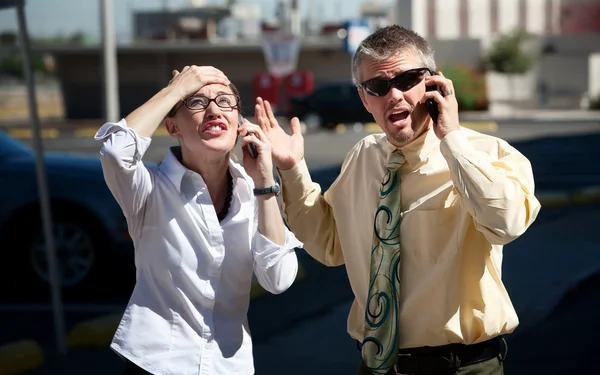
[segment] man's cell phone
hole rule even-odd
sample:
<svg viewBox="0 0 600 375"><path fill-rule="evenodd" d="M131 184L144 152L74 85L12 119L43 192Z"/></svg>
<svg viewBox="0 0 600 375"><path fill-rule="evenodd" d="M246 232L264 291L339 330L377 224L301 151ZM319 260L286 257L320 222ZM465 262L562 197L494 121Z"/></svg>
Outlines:
<svg viewBox="0 0 600 375"><path fill-rule="evenodd" d="M256 159L258 155L258 153L255 145L251 143L248 143L247 145L247 149L250 155L253 159ZM240 113L239 118L239 125L241 126L243 124L244 120L243 116Z"/></svg>
<svg viewBox="0 0 600 375"><path fill-rule="evenodd" d="M425 104L432 119L435 125L436 124L437 124L439 113L438 105L434 99L427 99ZM438 90L439 92L439 87L436 85L432 86L427 86L427 91L433 91ZM432 73L435 74L437 73Z"/></svg>

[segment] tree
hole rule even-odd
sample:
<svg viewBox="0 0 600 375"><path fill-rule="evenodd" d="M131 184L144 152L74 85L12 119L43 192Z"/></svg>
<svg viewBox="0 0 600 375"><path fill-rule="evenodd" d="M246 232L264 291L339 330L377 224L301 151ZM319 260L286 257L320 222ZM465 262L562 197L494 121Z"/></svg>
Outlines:
<svg viewBox="0 0 600 375"><path fill-rule="evenodd" d="M529 39L530 35L521 29L518 29L508 34L502 36L493 42L483 61L486 68L492 71L512 77L511 84L511 90L514 95L514 76L518 74L523 74L530 70L534 62L533 56L525 52L523 44Z"/></svg>
<svg viewBox="0 0 600 375"><path fill-rule="evenodd" d="M0 33L0 46L15 46L17 43L17 35L15 32L9 31L5 31Z"/></svg>

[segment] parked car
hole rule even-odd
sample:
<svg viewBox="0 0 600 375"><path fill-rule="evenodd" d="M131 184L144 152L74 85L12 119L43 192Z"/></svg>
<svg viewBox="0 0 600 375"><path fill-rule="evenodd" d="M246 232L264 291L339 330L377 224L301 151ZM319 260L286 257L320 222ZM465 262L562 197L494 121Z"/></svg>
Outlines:
<svg viewBox="0 0 600 375"><path fill-rule="evenodd" d="M375 121L372 116L364 107L354 83L350 82L332 82L318 86L311 94L300 97L294 97L290 98L291 109L288 118L297 117L310 129L317 129L322 127L331 128L341 123L345 124L358 122L362 123Z"/></svg>
<svg viewBox="0 0 600 375"><path fill-rule="evenodd" d="M105 277L114 277L114 266L121 258L133 266L133 246L127 230L127 224L120 208L110 192L104 180L99 159L95 157L82 157L73 155L48 153L44 155L53 221L53 231L61 285L65 294L87 290L86 286L99 287L97 283ZM48 293L48 267L41 215L34 151L0 130L0 246L3 268L1 278L8 282L0 284L0 292L3 296L8 290L14 293Z"/></svg>

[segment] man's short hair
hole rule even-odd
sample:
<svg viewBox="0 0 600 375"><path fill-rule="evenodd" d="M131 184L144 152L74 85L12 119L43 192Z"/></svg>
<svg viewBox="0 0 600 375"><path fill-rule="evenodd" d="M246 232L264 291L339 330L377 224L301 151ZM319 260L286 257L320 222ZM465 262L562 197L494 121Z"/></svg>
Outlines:
<svg viewBox="0 0 600 375"><path fill-rule="evenodd" d="M355 84L359 84L362 80L360 73L360 65L366 59L370 59L380 61L386 60L399 53L411 52L415 54L422 64L433 71L436 71L436 66L434 58L434 53L427 41L417 33L411 30L398 25L390 25L377 30L362 41L354 54L352 62L352 79Z"/></svg>

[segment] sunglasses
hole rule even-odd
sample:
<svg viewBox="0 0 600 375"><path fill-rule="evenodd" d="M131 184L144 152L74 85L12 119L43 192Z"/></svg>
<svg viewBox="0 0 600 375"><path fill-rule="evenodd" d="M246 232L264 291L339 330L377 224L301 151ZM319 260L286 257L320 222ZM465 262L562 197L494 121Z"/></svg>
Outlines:
<svg viewBox="0 0 600 375"><path fill-rule="evenodd" d="M401 73L390 79L378 78L369 79L359 84L359 87L363 87L367 93L373 96L384 96L388 93L392 86L402 91L408 91L422 81L428 71L431 75L435 74L428 68L424 67L422 68L417 68L408 70Z"/></svg>

